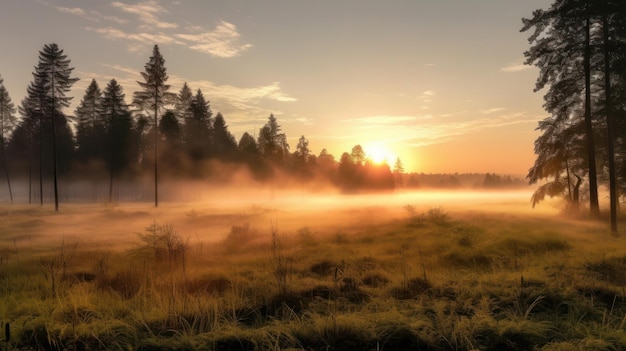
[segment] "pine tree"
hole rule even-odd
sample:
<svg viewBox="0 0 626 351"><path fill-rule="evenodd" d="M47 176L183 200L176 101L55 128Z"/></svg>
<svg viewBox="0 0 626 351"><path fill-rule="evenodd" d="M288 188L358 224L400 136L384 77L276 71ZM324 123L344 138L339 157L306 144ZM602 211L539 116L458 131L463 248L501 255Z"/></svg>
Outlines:
<svg viewBox="0 0 626 351"><path fill-rule="evenodd" d="M264 157L275 162L282 161L289 151L289 145L287 142L285 133L281 133L281 128L273 114L270 115L267 123L261 128L258 139L258 147Z"/></svg>
<svg viewBox="0 0 626 351"><path fill-rule="evenodd" d="M534 145L538 158L528 175L531 183L548 176L544 170L549 169L554 180L541 186L533 196L533 201L567 190L570 199L577 208L578 191L581 183L580 158L586 160L587 166L585 170L589 176L591 214L598 215L597 181L608 181L611 204L611 229L613 233L617 232L618 174L616 160L620 158L616 151L624 143L616 130L624 130L616 120L617 115L626 115L626 106L619 102L626 98L626 89L613 89L623 85L626 51L626 28L626 5L623 1L609 0L596 1L590 0L556 0L548 11L536 10L532 19L524 21L524 30L535 29L529 40L535 45L526 53L527 63L537 65L541 70L536 90L548 86L545 109L553 114L541 123L539 128L544 133ZM596 144L595 139L606 139L606 148ZM607 171L596 176L596 160L599 169ZM586 153L580 153L581 143L586 148ZM573 185L572 177L576 179Z"/></svg>
<svg viewBox="0 0 626 351"><path fill-rule="evenodd" d="M16 109L10 97L8 92L4 86L2 77L0 77L0 155L5 172L8 190L11 203L13 202L13 198L7 156L6 158L5 144L8 137L13 131L16 125L17 121L15 114L16 113Z"/></svg>
<svg viewBox="0 0 626 351"><path fill-rule="evenodd" d="M222 114L218 113L213 121L212 135L213 147L215 154L218 158L225 159L232 159L234 155L237 150L237 143L233 135L228 131L228 127Z"/></svg>
<svg viewBox="0 0 626 351"><path fill-rule="evenodd" d="M400 158L398 156L394 164L393 173L395 181L398 186L403 186L403 179L404 167L402 162Z"/></svg>
<svg viewBox="0 0 626 351"><path fill-rule="evenodd" d="M68 128L66 119L62 112L63 108L69 107L72 98L66 96L72 85L79 79L70 77L74 68L70 66L70 61L57 44L53 43L44 45L43 49L39 53L39 62L33 73L34 79L33 83L30 87L35 95L39 98L39 107L42 113L41 117L51 121L52 146L53 170L53 176L55 211L59 209L58 185L59 147L68 148L64 145L58 141L68 138L68 132L71 139L71 132Z"/></svg>
<svg viewBox="0 0 626 351"><path fill-rule="evenodd" d="M158 207L158 136L157 129L160 112L165 106L175 102L176 95L168 92L170 86L166 84L168 77L165 66L165 61L161 54L157 44L153 49L153 53L149 61L145 66L145 72L140 72L145 82L137 82L143 90L134 94L134 103L142 110L148 111L153 114L154 144L154 199L155 207Z"/></svg>
<svg viewBox="0 0 626 351"><path fill-rule="evenodd" d="M102 101L102 111L101 115L105 124L108 137L104 145L108 153L109 173L109 188L108 201L112 203L113 191L113 183L116 172L122 169L126 166L126 161L125 157L129 143L130 136L132 128L132 121L128 106L125 101L125 95L122 88L114 78L107 85L104 91Z"/></svg>
<svg viewBox="0 0 626 351"><path fill-rule="evenodd" d="M189 111L188 118L185 122L183 129L184 130L183 137L185 143L185 147L187 152L193 160L200 161L207 158L210 150L211 135L211 118L212 114L209 103L205 99L200 89L193 98L189 107Z"/></svg>
<svg viewBox="0 0 626 351"><path fill-rule="evenodd" d="M535 28L528 41L534 45L525 54L527 64L537 65L540 69L540 74L537 80L535 92L547 86L548 90L544 97L546 102L544 108L553 115L552 122L561 125L560 129L565 129L566 125L579 123L570 119L581 117L581 111L584 111L584 127L583 131L586 154L589 189L590 210L593 215L599 214L597 182L596 149L592 116L592 90L594 86L592 80L592 49L590 0L557 0L548 11L536 10L532 19L524 19L523 31ZM584 101L580 98L584 96Z"/></svg>
<svg viewBox="0 0 626 351"><path fill-rule="evenodd" d="M77 157L82 161L86 161L90 159L103 159L103 138L104 124L102 120L102 93L95 79L94 78L88 87L83 98L75 111L76 125Z"/></svg>
<svg viewBox="0 0 626 351"><path fill-rule="evenodd" d="M296 168L299 172L300 176L304 178L308 175L309 171L309 160L311 156L311 151L309 148L309 141L302 135L299 140L294 154L296 163Z"/></svg>
<svg viewBox="0 0 626 351"><path fill-rule="evenodd" d="M176 117L178 121L179 126L183 126L188 119L190 119L190 106L193 99L193 94L186 81L177 96L175 105L174 109Z"/></svg>

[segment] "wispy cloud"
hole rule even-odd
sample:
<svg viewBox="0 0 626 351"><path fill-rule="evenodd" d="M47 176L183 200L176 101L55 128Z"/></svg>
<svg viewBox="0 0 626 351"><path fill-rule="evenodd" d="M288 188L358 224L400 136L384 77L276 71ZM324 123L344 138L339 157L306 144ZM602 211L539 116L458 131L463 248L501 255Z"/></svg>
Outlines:
<svg viewBox="0 0 626 351"><path fill-rule="evenodd" d="M61 12L67 13L75 15L82 16L86 15L86 13L83 9L76 7L71 8L67 7L57 6L56 9Z"/></svg>
<svg viewBox="0 0 626 351"><path fill-rule="evenodd" d="M42 0L37 1L46 6L51 7L60 12L77 16L89 21L96 22L108 21L113 22L120 24L128 23L128 21L114 16L104 15L97 11L93 10L87 11L82 8L78 7L72 7L54 6L49 3Z"/></svg>
<svg viewBox="0 0 626 351"><path fill-rule="evenodd" d="M501 72L513 73L522 71L527 70L531 68L531 66L523 64L524 63L514 63L507 66L501 68Z"/></svg>
<svg viewBox="0 0 626 351"><path fill-rule="evenodd" d="M155 43L166 44L178 44L183 45L184 43L172 36L161 32L157 33L128 33L112 27L98 28L86 27L86 29L99 33L110 39L120 39L132 41L142 44L141 46L147 45L151 45Z"/></svg>
<svg viewBox="0 0 626 351"><path fill-rule="evenodd" d="M494 117L475 118L469 119L467 113L452 120L449 120L453 114L448 114L444 116L421 115L411 116L371 116L351 119L344 122L348 124L344 130L351 130L355 137L361 139L374 138L378 140L384 139L384 142L393 143L399 142L409 146L418 147L448 142L464 135L489 129L528 123L536 123L538 118L522 112ZM343 139L347 134L343 133L336 137ZM439 118L446 118L446 122L442 123Z"/></svg>
<svg viewBox="0 0 626 351"><path fill-rule="evenodd" d="M177 34L176 37L187 41L190 49L209 54L213 56L227 58L237 56L242 52L253 46L250 44L240 44L239 40L240 36L235 25L229 22L221 21L214 30L198 34Z"/></svg>
<svg viewBox="0 0 626 351"><path fill-rule="evenodd" d="M419 121L428 120L433 119L432 115L406 116L398 116L379 115L375 116L372 116L348 119L344 120L348 123L355 126L357 128L375 128L392 125L411 125Z"/></svg>
<svg viewBox="0 0 626 351"><path fill-rule="evenodd" d="M149 28L151 27L164 29L171 28L177 28L179 24L164 21L156 16L160 14L169 12L156 1L146 1L135 4L128 4L116 1L111 4L111 5L121 10L121 11L137 15L140 21Z"/></svg>
<svg viewBox="0 0 626 351"><path fill-rule="evenodd" d="M86 27L86 29L101 34L110 39L117 39L129 41L128 47L129 51L138 51L150 46L155 43L164 44L177 44L199 52L205 53L215 57L226 58L236 57L253 45L241 42L241 36L235 24L224 21L218 22L213 30L207 30L200 26L191 24L181 29L178 24L164 21L157 15L167 14L168 10L156 1L146 1L135 4L131 4L115 1L110 5L126 13L136 15L140 24L134 31L126 27L119 26L97 27ZM99 13L92 13L103 19L123 24L125 20L112 16L104 16ZM81 10L83 15L88 16L81 8L65 9L66 12L72 11L78 14Z"/></svg>
<svg viewBox="0 0 626 351"><path fill-rule="evenodd" d="M504 111L508 109L507 108L501 107L494 107L496 108L492 108L480 111L483 114L492 114L498 112Z"/></svg>

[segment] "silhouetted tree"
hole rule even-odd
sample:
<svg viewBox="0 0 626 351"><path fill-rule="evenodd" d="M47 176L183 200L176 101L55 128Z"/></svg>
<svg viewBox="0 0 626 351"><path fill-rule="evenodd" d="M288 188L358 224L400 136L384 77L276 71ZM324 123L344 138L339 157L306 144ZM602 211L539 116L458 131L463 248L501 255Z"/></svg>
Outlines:
<svg viewBox="0 0 626 351"><path fill-rule="evenodd" d="M11 203L13 202L13 198L10 179L10 175L7 157L6 155L5 144L9 135L13 132L17 123L17 119L15 115L16 109L10 97L10 96L3 83L3 78L0 76L0 156L2 159L2 163L5 173L9 195Z"/></svg>
<svg viewBox="0 0 626 351"><path fill-rule="evenodd" d="M104 130L104 122L102 119L102 94L95 79L93 79L87 89L84 96L75 111L76 127L77 157L80 161L87 161L90 159L104 159L104 140L105 135Z"/></svg>
<svg viewBox="0 0 626 351"><path fill-rule="evenodd" d="M245 155L258 155L258 150L257 145L255 140L249 133L245 132L244 133L240 139L238 146L239 151Z"/></svg>
<svg viewBox="0 0 626 351"><path fill-rule="evenodd" d="M59 142L60 138L67 142L68 137L71 142L72 136L62 109L68 107L72 98L64 95L70 91L71 86L79 79L70 77L72 73L73 69L70 65L70 61L57 44L45 44L43 48L39 53L39 62L33 73L34 79L32 87L35 91L40 100L39 107L44 116L51 121L53 172L54 199L56 212L59 208L58 185L58 165L59 147L68 147ZM71 150L74 148L70 141Z"/></svg>
<svg viewBox="0 0 626 351"><path fill-rule="evenodd" d="M180 125L176 116L173 111L167 111L162 117L159 123L159 131L162 137L166 142L166 143L172 147L176 147L180 144L181 140L181 130Z"/></svg>
<svg viewBox="0 0 626 351"><path fill-rule="evenodd" d="M398 156L397 158L394 165L393 172L396 184L397 185L399 186L403 186L403 179L404 167L402 162L400 158Z"/></svg>
<svg viewBox="0 0 626 351"><path fill-rule="evenodd" d="M105 148L108 152L109 174L109 188L108 201L112 203L113 189L113 183L116 173L127 166L128 146L129 148L132 129L132 121L128 106L125 101L125 95L122 88L114 78L107 85L103 93L102 106L102 117L106 127L108 139L104 144Z"/></svg>
<svg viewBox="0 0 626 351"><path fill-rule="evenodd" d="M160 110L169 104L174 103L176 95L168 92L170 86L166 84L168 77L165 66L165 61L161 54L157 44L153 49L153 53L149 61L145 66L145 72L141 72L144 82L137 82L143 90L134 94L134 103L142 110L150 111L153 113L154 143L154 199L155 207L158 207L158 134L156 131Z"/></svg>
<svg viewBox="0 0 626 351"><path fill-rule="evenodd" d="M207 158L209 154L210 143L211 139L211 118L212 114L209 103L204 97L201 90L198 90L196 94L193 98L189 107L189 111L188 118L185 122L183 129L183 133L186 151L194 161L199 161Z"/></svg>
<svg viewBox="0 0 626 351"><path fill-rule="evenodd" d="M355 165L360 166L364 164L366 157L365 151L363 149L361 145L355 145L352 149L350 154Z"/></svg>
<svg viewBox="0 0 626 351"><path fill-rule="evenodd" d="M354 162L354 158L349 153L345 152L341 155L340 159L337 172L338 172L338 183L343 189L348 190L353 190L361 186L361 180L359 176L359 166Z"/></svg>
<svg viewBox="0 0 626 351"><path fill-rule="evenodd" d="M598 215L596 160L596 151L600 152L600 161L605 161L608 166L599 168L607 170L611 202L611 225L613 233L617 231L616 213L617 203L617 167L615 163L615 145L621 138L616 138L615 131L619 128L614 119L619 112L615 103L617 96L611 91L614 84L620 85L619 65L626 53L625 39L626 7L624 1L604 0L600 1L584 0L556 0L548 10L535 10L532 19L524 19L523 31L534 28L529 41L534 44L526 54L528 64L536 64L541 70L536 90L548 86L545 109L552 114L540 128L545 132L557 130L561 133L571 133L567 138L557 135L555 139L567 139L565 143L543 141L543 153L555 146L567 147L567 150L545 155L542 161L538 159L528 176L540 174L536 168L549 159L571 161L572 151L579 148L572 143L581 141L571 137L572 130L584 135L585 155L589 180L591 213ZM567 165L560 167L568 172L566 177L554 175L555 182L563 182L567 185L547 183L535 195L549 194L567 189L571 200L577 194L581 181L581 172L570 173L571 168ZM606 148L594 144L595 140L605 138ZM578 122L582 114L584 118L583 123ZM572 187L572 177L577 180ZM578 129L578 124L584 128Z"/></svg>
<svg viewBox="0 0 626 351"><path fill-rule="evenodd" d="M580 116L581 105L584 110L584 131L590 195L589 194L591 214L597 215L599 210L598 204L596 162L596 151L591 110L592 83L591 78L591 23L590 0L556 0L548 11L536 10L531 19L523 19L524 24L522 31L535 28L528 41L534 45L525 54L527 64L534 64L540 68L540 74L536 84L535 92L547 86L548 90L544 98L546 100L545 109L556 117L555 122L565 125L572 116ZM584 103L580 100L584 95Z"/></svg>
<svg viewBox="0 0 626 351"><path fill-rule="evenodd" d="M309 141L302 135L299 140L294 155L295 159L295 163L296 169L299 175L304 178L310 175L309 164L309 160L311 156L311 152L309 148Z"/></svg>
<svg viewBox="0 0 626 351"><path fill-rule="evenodd" d="M228 131L228 127L222 114L218 113L213 121L212 136L212 141L214 152L220 159L228 159L232 160L237 150L237 143L233 135Z"/></svg>
<svg viewBox="0 0 626 351"><path fill-rule="evenodd" d="M289 145L287 141L285 133L281 133L281 128L273 114L270 114L267 123L261 128L258 139L258 147L264 157L275 162L282 161L289 152Z"/></svg>
<svg viewBox="0 0 626 351"><path fill-rule="evenodd" d="M187 120L191 119L191 112L190 107L193 97L193 93L186 81L176 97L176 101L174 109L176 117L178 121L179 126L183 126Z"/></svg>

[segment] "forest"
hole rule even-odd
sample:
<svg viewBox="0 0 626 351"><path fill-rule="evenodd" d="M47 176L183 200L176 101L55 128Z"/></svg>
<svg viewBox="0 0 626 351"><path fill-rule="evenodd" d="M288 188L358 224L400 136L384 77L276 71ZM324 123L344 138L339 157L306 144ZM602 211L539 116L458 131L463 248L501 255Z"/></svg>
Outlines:
<svg viewBox="0 0 626 351"><path fill-rule="evenodd" d="M185 83L177 94L170 92L164 59L156 45L142 75L144 82L138 82L142 90L133 93L133 104L127 104L123 87L112 78L102 91L96 80L92 80L72 115L63 113L74 97L66 96L78 78L72 77L71 61L57 44L47 44L39 53L39 60L25 99L16 108L0 79L0 122L2 126L1 162L9 196L13 202L12 177L28 192L20 195L30 203L39 201L42 205L52 192L57 209L59 199L67 201L115 201L143 198L145 191L138 184L153 175L155 187L152 196L158 206L158 179L179 181L203 179L215 183L226 183L242 172L251 180L268 183L274 179L288 180L290 184L315 189L333 187L348 193L368 191L387 191L397 188L474 188L479 189L519 187L524 183L521 179L487 173L474 175L417 174L405 172L402 162L398 157L392 167L385 161L373 162L359 143L337 159L324 148L317 156L311 150L307 138L302 134L293 152L276 117L272 113L255 137L246 132L237 140L229 130L224 116L219 112L214 115L209 101L199 89L195 92ZM126 186L121 193L119 183L137 185L135 190ZM59 191L58 185L68 187L70 183L74 189ZM91 188L75 186L80 182L92 184Z"/></svg>

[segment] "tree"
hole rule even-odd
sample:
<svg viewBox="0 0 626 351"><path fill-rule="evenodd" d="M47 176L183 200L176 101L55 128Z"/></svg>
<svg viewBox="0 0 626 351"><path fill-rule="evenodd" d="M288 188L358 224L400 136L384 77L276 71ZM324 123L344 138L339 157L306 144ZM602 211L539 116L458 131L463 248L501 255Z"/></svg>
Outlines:
<svg viewBox="0 0 626 351"><path fill-rule="evenodd" d="M354 164L358 166L362 166L364 164L366 157L365 151L363 149L361 145L355 145L352 149L350 154L352 158Z"/></svg>
<svg viewBox="0 0 626 351"><path fill-rule="evenodd" d="M145 82L137 82L144 91L136 92L134 96L134 103L142 110L151 111L153 115L154 141L154 199L155 207L158 207L158 134L156 131L160 111L165 106L174 102L176 95L172 93L168 92L170 86L166 84L168 77L165 66L165 61L161 54L157 44L153 49L153 53L145 67L145 72L140 72Z"/></svg>
<svg viewBox="0 0 626 351"><path fill-rule="evenodd" d="M549 138L563 140L568 142L541 142L535 150L545 154L540 156L528 176L541 173L536 171L543 167L541 163L558 164L566 171L566 176L555 176L555 181L563 184L545 184L536 195L549 194L567 189L570 199L576 198L581 181L580 172L572 174L577 181L572 189L572 175L569 163L572 155L571 150L578 148L572 142L579 143L582 138L571 138L572 130L584 137L583 141L586 148L585 158L588 166L591 214L598 215L597 181L608 179L611 207L611 231L617 233L618 167L616 149L623 145L622 137L618 137L617 130L624 130L615 119L617 115L626 116L626 105L617 102L626 98L626 89L614 88L623 84L626 59L626 29L626 5L623 1L607 0L598 1L586 0L556 0L548 11L536 10L532 19L524 20L524 30L536 28L528 41L535 44L526 54L528 63L537 65L541 69L536 91L549 85L545 106L547 111L553 114L540 128L547 132L570 133L570 136L558 135ZM596 144L595 140L606 140L606 148ZM585 117L582 124L577 121L581 114ZM606 171L597 176L596 168ZM568 149L555 151L554 146ZM580 124L582 129L573 128Z"/></svg>
<svg viewBox="0 0 626 351"><path fill-rule="evenodd" d="M536 10L532 19L523 19L524 25L521 31L526 31L534 27L534 31L529 38L529 43L534 44L525 54L527 64L534 64L540 68L540 74L537 80L535 91L541 90L548 85L548 90L544 97L546 101L544 108L556 117L555 121L559 124L568 124L572 116L577 116L582 104L584 111L584 135L589 183L590 212L594 215L599 215L597 184L596 148L595 146L592 113L592 72L591 17L590 0L557 0L548 11ZM580 100L584 92L584 103Z"/></svg>
<svg viewBox="0 0 626 351"><path fill-rule="evenodd" d="M397 185L402 186L403 184L403 178L402 174L404 173L404 169L403 164L399 157L397 157L397 158L394 165L393 172L395 180Z"/></svg>
<svg viewBox="0 0 626 351"><path fill-rule="evenodd" d="M102 119L102 94L95 79L93 79L88 87L83 98L75 111L76 125L77 157L82 161L86 161L90 159L103 158L104 126Z"/></svg>
<svg viewBox="0 0 626 351"><path fill-rule="evenodd" d="M212 136L212 142L215 155L222 159L232 159L234 154L237 150L237 143L233 135L228 131L228 127L222 114L218 113L213 121Z"/></svg>
<svg viewBox="0 0 626 351"><path fill-rule="evenodd" d="M289 151L289 145L287 141L285 133L281 133L281 128L273 114L270 114L267 123L261 128L258 139L258 147L264 157L275 162L282 161Z"/></svg>
<svg viewBox="0 0 626 351"><path fill-rule="evenodd" d="M10 176L5 149L5 144L8 136L12 133L15 128L17 121L15 114L16 113L16 109L10 97L8 92L4 86L2 77L0 77L0 154L5 172L8 190L11 203L13 202L13 198L10 180Z"/></svg>
<svg viewBox="0 0 626 351"><path fill-rule="evenodd" d="M174 112L168 110L162 117L159 123L158 130L162 137L170 147L174 148L178 147L181 141L181 130L179 122Z"/></svg>
<svg viewBox="0 0 626 351"><path fill-rule="evenodd" d="M187 152L193 160L198 161L202 160L208 157L211 137L211 118L212 114L209 103L204 97L201 90L198 90L191 102L189 108L188 118L185 122L183 129L184 130L183 137L185 143L185 147Z"/></svg>
<svg viewBox="0 0 626 351"><path fill-rule="evenodd" d="M130 137L132 128L132 121L128 107L125 101L125 95L122 88L115 79L111 79L104 90L102 102L102 117L106 127L108 138L105 144L105 148L108 152L109 174L109 188L108 201L112 203L113 189L114 175L127 165L126 159L127 151L130 141Z"/></svg>
<svg viewBox="0 0 626 351"><path fill-rule="evenodd" d="M302 177L304 177L308 174L309 170L309 165L308 161L311 156L311 152L309 148L309 141L302 135L299 140L294 154L296 163L296 167Z"/></svg>
<svg viewBox="0 0 626 351"><path fill-rule="evenodd" d="M245 132L244 132L238 144L238 149L242 154L247 155L254 156L258 155L258 149L257 144L254 138L249 133Z"/></svg>
<svg viewBox="0 0 626 351"><path fill-rule="evenodd" d="M186 81L178 94L176 98L176 102L174 107L175 115L178 121L179 126L184 125L187 120L190 119L190 106L193 98L193 94Z"/></svg>
<svg viewBox="0 0 626 351"><path fill-rule="evenodd" d="M58 163L59 145L58 141L59 137L66 137L69 130L67 127L67 121L61 109L68 107L72 98L64 95L69 92L71 87L79 79L70 77L74 68L70 66L70 61L56 43L44 45L43 49L39 53L39 62L33 73L34 79L33 83L30 87L39 99L39 106L43 116L51 121L53 167L53 178L55 209L58 213L59 206L58 189ZM69 135L71 139L71 131Z"/></svg>

